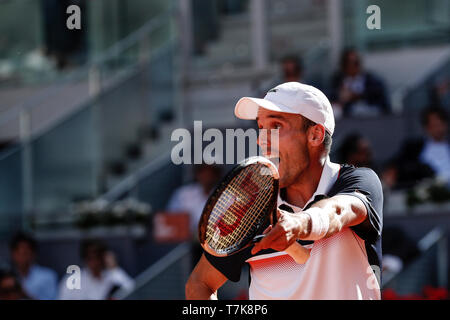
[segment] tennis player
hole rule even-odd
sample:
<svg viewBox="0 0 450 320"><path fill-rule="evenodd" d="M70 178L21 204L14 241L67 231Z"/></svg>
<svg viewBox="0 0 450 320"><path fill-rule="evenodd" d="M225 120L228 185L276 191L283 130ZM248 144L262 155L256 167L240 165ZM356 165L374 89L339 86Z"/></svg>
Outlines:
<svg viewBox="0 0 450 320"><path fill-rule="evenodd" d="M235 108L235 114L239 119L256 119L260 129L279 129L279 157L280 191L278 202L278 223L265 229L266 237L254 246L228 257L215 257L205 252L191 274L186 285L186 299L216 299L218 289L228 280L239 282L242 267L247 263L250 267L249 299L380 299L381 241L383 196L381 184L376 174L369 168L356 168L350 165L331 163L329 156L335 124L332 108L328 99L321 91L311 86L295 82L289 82L280 85L269 91L263 99L245 97L239 100ZM303 264L297 264L285 251L295 240L311 250L309 260ZM267 143L259 146L267 153L273 147L269 138Z"/></svg>

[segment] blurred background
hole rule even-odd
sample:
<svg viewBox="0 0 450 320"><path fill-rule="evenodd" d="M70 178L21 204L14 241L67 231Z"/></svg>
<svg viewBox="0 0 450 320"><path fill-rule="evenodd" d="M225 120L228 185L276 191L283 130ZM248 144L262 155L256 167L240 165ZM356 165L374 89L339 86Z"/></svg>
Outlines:
<svg viewBox="0 0 450 320"><path fill-rule="evenodd" d="M171 134L175 128L193 129L193 121L202 121L203 129L254 128L254 123L236 119L232 111L241 96L262 96L280 82L299 81L314 85L325 92L332 103L337 121L331 160L374 168L383 182L385 196L383 244L383 295L385 299L448 299L450 208L450 151L448 131L450 104L450 2L445 0L410 0L406 2L381 0L69 0L0 0L0 299L184 299L184 283L200 253L194 230L208 193L231 166L173 165L170 156L172 148ZM219 298L247 299L248 270L244 270L239 283L227 283L219 292ZM78 5L81 13L81 29L69 30L66 26L69 5ZM80 290L67 290L72 264L81 267L82 282L88 284ZM369 29L366 23L372 13L365 12L369 4L380 7L381 29Z"/></svg>

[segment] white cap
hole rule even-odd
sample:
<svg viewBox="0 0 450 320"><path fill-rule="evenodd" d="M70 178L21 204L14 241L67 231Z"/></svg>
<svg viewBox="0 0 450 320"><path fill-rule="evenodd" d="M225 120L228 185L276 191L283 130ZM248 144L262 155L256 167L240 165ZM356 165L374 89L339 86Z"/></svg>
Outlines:
<svg viewBox="0 0 450 320"><path fill-rule="evenodd" d="M288 82L279 85L269 91L263 99L247 97L241 98L236 105L235 110L235 115L239 118L248 120L252 120L256 119L259 107L272 111L302 115L315 123L320 124L332 135L335 127L334 114L330 103L327 97L318 89L312 86L296 82Z"/></svg>

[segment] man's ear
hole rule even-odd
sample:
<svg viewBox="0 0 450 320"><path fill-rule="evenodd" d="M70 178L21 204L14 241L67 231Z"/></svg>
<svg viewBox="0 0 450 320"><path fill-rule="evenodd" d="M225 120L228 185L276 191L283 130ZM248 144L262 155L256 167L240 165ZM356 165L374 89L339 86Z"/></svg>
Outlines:
<svg viewBox="0 0 450 320"><path fill-rule="evenodd" d="M325 136L325 130L323 126L319 125L315 125L315 126L309 128L308 133L308 140L311 146L315 147L319 147L323 143Z"/></svg>

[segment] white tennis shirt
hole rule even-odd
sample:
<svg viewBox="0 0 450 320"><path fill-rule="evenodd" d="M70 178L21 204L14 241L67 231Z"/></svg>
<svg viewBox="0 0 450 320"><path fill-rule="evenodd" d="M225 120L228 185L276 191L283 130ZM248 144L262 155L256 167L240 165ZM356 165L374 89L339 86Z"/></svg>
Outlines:
<svg viewBox="0 0 450 320"><path fill-rule="evenodd" d="M263 250L254 255L250 254L252 247L247 248L235 254L225 257L215 257L205 252L205 256L215 268L231 281L239 281L242 267L247 263L250 268L250 275L249 298L262 300L275 299L289 300L298 299L312 300L335 299L380 299L381 240L383 198L381 184L378 177L370 168L356 168L352 166L336 164L327 159L316 191L304 208L299 208L283 201L281 197L278 198L278 205L289 205L295 213L301 211L324 197L332 197L336 195L348 195L357 197L364 203L368 214L368 219L359 225L345 228L338 233L331 237L312 242L302 244L311 249L310 257L305 264L297 264L288 254L270 249Z"/></svg>
<svg viewBox="0 0 450 320"><path fill-rule="evenodd" d="M316 241L312 245L304 246L311 249L311 256L305 264L297 264L286 252L278 252L254 256L245 261L250 264L251 281L249 291L249 298L257 300L278 299L286 300L323 299L381 299L380 289L372 268L369 264L364 242L350 228L346 228L340 232L329 238ZM326 194L337 180L341 165L333 163L328 160L325 164L317 190L308 202L312 201L316 195ZM287 203L279 197L277 205L286 204L292 207L295 212L303 210Z"/></svg>

